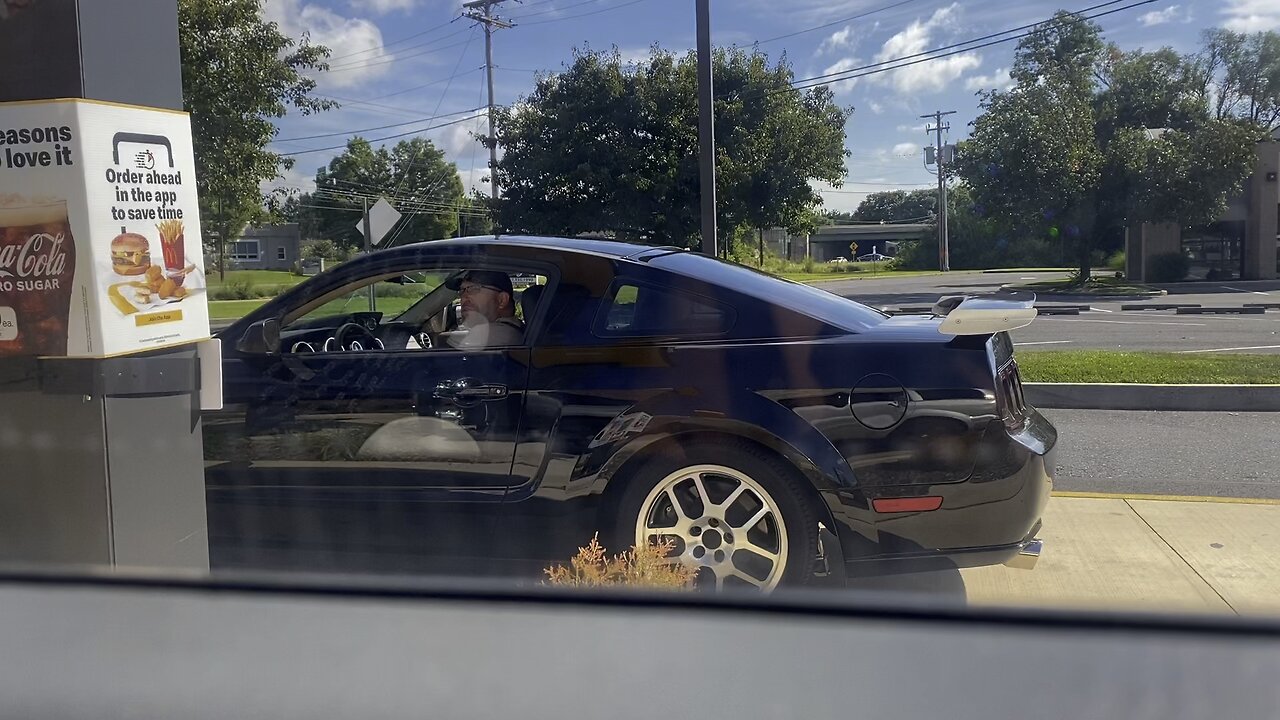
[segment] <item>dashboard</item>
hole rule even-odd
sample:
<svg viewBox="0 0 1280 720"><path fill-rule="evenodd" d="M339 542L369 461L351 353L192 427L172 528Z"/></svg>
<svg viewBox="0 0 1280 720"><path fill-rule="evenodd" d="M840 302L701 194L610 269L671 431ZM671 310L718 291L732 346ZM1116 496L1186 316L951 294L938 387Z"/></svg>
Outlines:
<svg viewBox="0 0 1280 720"><path fill-rule="evenodd" d="M433 334L415 323L395 321L382 322L384 313L376 311L363 311L326 317L296 324L281 333L281 347L294 354L328 352L355 352L390 349L429 349L437 345Z"/></svg>

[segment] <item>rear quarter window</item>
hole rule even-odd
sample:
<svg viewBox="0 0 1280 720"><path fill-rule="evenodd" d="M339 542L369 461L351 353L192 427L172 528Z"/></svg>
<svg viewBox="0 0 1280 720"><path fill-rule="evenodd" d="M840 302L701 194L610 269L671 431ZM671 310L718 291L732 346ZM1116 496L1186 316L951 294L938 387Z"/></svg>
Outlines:
<svg viewBox="0 0 1280 720"><path fill-rule="evenodd" d="M846 331L861 332L881 323L888 316L865 305L812 286L781 279L753 269L690 252L678 252L655 258L649 262L656 267L731 288L736 292L766 303L789 309Z"/></svg>
<svg viewBox="0 0 1280 720"><path fill-rule="evenodd" d="M593 330L600 337L717 337L727 334L734 326L736 314L733 308L713 299L683 290L627 280L617 280L611 287L596 318Z"/></svg>

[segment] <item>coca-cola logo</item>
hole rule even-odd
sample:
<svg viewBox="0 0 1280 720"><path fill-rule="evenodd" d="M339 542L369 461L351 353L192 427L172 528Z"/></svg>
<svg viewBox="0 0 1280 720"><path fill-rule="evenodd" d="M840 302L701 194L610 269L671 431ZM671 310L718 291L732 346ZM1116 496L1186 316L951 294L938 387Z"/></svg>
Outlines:
<svg viewBox="0 0 1280 720"><path fill-rule="evenodd" d="M0 277L36 278L62 276L66 265L66 253L62 246L65 240L65 234L36 233L30 236L23 245L11 244L0 247Z"/></svg>

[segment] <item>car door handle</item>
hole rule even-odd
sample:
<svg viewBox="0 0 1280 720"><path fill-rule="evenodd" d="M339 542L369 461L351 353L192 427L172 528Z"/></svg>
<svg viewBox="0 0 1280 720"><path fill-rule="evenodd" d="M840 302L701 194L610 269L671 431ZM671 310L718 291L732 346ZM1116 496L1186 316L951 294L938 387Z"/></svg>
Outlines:
<svg viewBox="0 0 1280 720"><path fill-rule="evenodd" d="M438 384L434 394L437 398L456 401L483 402L503 399L508 396L508 387L500 384L485 384L463 379Z"/></svg>

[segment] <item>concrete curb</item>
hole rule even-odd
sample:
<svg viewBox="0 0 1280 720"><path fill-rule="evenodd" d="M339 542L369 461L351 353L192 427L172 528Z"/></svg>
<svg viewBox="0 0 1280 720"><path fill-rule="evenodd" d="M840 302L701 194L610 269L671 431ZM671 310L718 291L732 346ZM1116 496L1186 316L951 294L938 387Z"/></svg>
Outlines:
<svg viewBox="0 0 1280 720"><path fill-rule="evenodd" d="M1271 412L1280 411L1280 385L1178 385L1099 383L1024 383L1024 394L1028 403L1038 408L1059 409L1188 411Z"/></svg>

